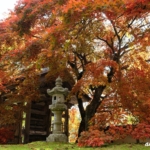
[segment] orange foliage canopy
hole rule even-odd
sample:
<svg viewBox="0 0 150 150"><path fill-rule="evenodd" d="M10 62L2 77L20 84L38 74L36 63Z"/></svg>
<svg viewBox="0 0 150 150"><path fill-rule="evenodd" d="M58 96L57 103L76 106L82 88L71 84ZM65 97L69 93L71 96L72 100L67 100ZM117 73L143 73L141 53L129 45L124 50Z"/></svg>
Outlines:
<svg viewBox="0 0 150 150"><path fill-rule="evenodd" d="M70 75L74 79L73 86L71 93L76 95L82 120L83 127L85 128L79 131L88 130L89 122L96 112L100 113L110 110L108 111L114 112L107 117L106 123L110 118L110 121L115 120L117 113L120 117L123 114L131 114L136 117L138 117L139 122L149 122L149 110L150 101L149 96L150 90L149 85L150 71L149 60L150 54L149 50L150 36L150 4L149 0L108 0L60 0L56 1L52 0L19 0L14 10L6 20L0 23L1 61L5 66L6 72L13 78L17 76L26 76L33 79L42 70L40 68L49 67L51 71L47 74L51 78L59 74L69 82L71 82ZM83 109L83 95L90 97L90 104L88 105L86 110ZM64 71L68 70L70 76L65 77ZM21 92L21 86L19 89Z"/></svg>

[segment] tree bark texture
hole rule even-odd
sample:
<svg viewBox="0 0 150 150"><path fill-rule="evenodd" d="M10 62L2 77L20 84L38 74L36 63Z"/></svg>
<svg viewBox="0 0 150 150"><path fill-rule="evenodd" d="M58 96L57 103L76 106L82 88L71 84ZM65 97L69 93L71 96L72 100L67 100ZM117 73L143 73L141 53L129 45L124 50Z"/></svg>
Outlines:
<svg viewBox="0 0 150 150"><path fill-rule="evenodd" d="M105 88L105 86L100 86L96 88L95 91L94 97L90 104L87 106L86 110L84 110L83 103L81 98L78 98L78 105L81 116L81 121L78 132L78 136L80 136L82 131L86 131L88 130L89 122L96 112L97 108L100 106L101 102L100 98L101 98L102 93Z"/></svg>

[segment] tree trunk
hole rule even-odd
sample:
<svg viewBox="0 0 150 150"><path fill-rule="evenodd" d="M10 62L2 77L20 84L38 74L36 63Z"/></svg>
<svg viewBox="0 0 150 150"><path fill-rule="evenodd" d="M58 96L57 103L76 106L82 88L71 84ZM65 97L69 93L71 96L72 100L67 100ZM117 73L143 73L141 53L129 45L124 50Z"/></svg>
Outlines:
<svg viewBox="0 0 150 150"><path fill-rule="evenodd" d="M99 86L99 87L95 89L95 91L93 99L89 105L88 105L86 109L85 120L85 130L88 130L89 124L89 122L92 118L96 112L97 109L100 105L102 101L100 100L102 93L105 88L105 86Z"/></svg>
<svg viewBox="0 0 150 150"><path fill-rule="evenodd" d="M89 122L92 118L96 112L98 107L100 106L101 102L102 102L100 98L102 97L102 94L104 90L107 87L105 86L100 86L96 88L95 87L95 91L93 99L89 105L87 106L86 110L84 110L83 103L81 98L79 98L79 92L77 95L79 109L81 117L81 122L79 127L78 136L78 137L80 136L82 131L87 131L89 126ZM110 83L112 82L112 78L114 74L114 70L111 66L110 71L107 76L109 84Z"/></svg>
<svg viewBox="0 0 150 150"><path fill-rule="evenodd" d="M100 106L101 102L100 98L101 98L102 93L105 88L105 86L99 86L99 87L95 89L95 92L94 97L90 104L87 107L85 111L84 109L82 99L77 97L78 101L78 105L81 116L81 121L78 132L78 137L80 136L82 131L86 131L88 130L89 122L96 112L97 108Z"/></svg>
<svg viewBox="0 0 150 150"><path fill-rule="evenodd" d="M83 106L83 102L81 98L79 98L79 92L77 95L78 107L80 112L81 118L81 120L78 132L78 138L83 130L84 132L85 130L85 111Z"/></svg>

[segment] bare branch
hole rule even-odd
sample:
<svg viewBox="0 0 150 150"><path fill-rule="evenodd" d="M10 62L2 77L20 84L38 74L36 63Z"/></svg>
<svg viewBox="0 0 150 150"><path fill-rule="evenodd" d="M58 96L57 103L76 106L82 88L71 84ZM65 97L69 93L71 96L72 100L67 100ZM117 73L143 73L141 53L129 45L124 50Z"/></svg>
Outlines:
<svg viewBox="0 0 150 150"><path fill-rule="evenodd" d="M98 39L106 43L111 49L114 54L114 49L113 45L112 45L106 40L98 36L97 37Z"/></svg>

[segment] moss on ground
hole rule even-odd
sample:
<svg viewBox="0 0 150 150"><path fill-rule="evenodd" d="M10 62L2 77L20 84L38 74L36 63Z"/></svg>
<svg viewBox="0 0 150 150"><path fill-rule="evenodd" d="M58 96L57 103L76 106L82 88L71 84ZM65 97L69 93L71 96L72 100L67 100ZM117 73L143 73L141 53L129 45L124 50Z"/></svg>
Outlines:
<svg viewBox="0 0 150 150"><path fill-rule="evenodd" d="M0 145L0 150L149 150L150 148L150 147L147 147L143 144L126 144L116 145L112 144L110 145L106 145L102 147L98 147L94 148L90 147L82 147L84 148L79 147L75 144L56 143L40 142L31 142L33 143L26 144L10 145Z"/></svg>

